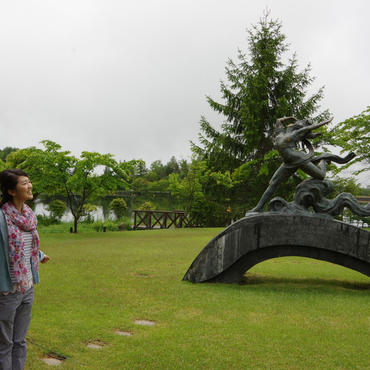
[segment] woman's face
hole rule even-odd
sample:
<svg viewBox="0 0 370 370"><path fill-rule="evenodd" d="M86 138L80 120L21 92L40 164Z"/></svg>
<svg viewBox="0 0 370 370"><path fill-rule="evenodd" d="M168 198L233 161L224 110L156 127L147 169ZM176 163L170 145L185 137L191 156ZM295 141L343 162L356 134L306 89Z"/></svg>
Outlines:
<svg viewBox="0 0 370 370"><path fill-rule="evenodd" d="M32 189L32 184L27 176L20 176L19 175L17 184L15 190L8 190L8 193L12 196L14 201L23 202L34 199L33 198Z"/></svg>

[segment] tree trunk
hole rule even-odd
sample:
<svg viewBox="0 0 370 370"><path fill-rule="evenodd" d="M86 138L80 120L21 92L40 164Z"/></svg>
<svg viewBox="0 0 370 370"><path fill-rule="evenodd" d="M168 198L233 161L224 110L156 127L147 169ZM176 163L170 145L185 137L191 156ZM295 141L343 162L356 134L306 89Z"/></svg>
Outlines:
<svg viewBox="0 0 370 370"><path fill-rule="evenodd" d="M74 220L74 231L72 232L77 233L78 221L78 219L75 215Z"/></svg>

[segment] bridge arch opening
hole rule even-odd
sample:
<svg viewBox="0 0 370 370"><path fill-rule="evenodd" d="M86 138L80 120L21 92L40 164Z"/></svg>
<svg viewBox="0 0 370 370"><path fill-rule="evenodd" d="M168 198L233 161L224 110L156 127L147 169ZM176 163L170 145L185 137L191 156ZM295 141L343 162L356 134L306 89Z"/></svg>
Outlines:
<svg viewBox="0 0 370 370"><path fill-rule="evenodd" d="M335 251L307 246L272 246L270 247L266 247L247 253L222 272L210 280L216 282L218 281L229 282L241 281L248 271L266 261L276 262L280 260L284 257L288 257L295 258L295 261L299 261L299 257L303 257L302 261L306 260L310 260L313 264L319 261L327 262L349 268L363 274L370 276L370 265L367 263L358 259Z"/></svg>

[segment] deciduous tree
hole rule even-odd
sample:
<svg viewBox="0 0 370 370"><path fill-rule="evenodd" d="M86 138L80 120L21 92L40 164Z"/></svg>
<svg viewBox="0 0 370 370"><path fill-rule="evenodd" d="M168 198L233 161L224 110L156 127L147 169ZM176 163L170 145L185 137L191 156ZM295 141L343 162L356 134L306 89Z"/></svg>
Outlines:
<svg viewBox="0 0 370 370"><path fill-rule="evenodd" d="M5 147L4 149L0 150L0 159L5 162L7 157L10 153L18 150L18 148L10 147Z"/></svg>
<svg viewBox="0 0 370 370"><path fill-rule="evenodd" d="M342 122L336 125L331 134L332 140L332 144L336 145L342 148L341 153L350 151L355 153L356 155L355 159L347 164L339 168L338 172L350 166L355 163L361 164L361 168L353 172L356 175L365 171L370 171L370 106L361 113Z"/></svg>
<svg viewBox="0 0 370 370"><path fill-rule="evenodd" d="M71 155L69 151L62 151L60 145L52 141L44 140L42 143L45 149L44 150L33 147L19 150L10 154L7 159L7 165L24 169L29 175L33 183L35 190L39 193L44 192L50 194L58 194L66 197L68 206L74 218L74 232L77 232L78 221L85 214L84 206L97 197L109 194L115 191L118 186L123 187L127 187L128 169L129 164L125 163L119 163L113 159L112 154L100 154L96 152L82 152L79 158Z"/></svg>
<svg viewBox="0 0 370 370"><path fill-rule="evenodd" d="M51 217L55 220L60 221L60 220L64 214L67 208L67 206L65 202L61 200L57 199L56 199L52 201L51 201L48 206L48 211L49 209Z"/></svg>
<svg viewBox="0 0 370 370"><path fill-rule="evenodd" d="M190 166L188 171L185 177L180 178L179 174L174 173L169 176L169 187L171 194L177 197L181 202L185 210L191 214L198 224L205 226L216 226L225 225L228 221L229 215L228 211L230 204L230 192L233 186L233 182L229 172L212 171L207 166L206 161L198 161L194 160Z"/></svg>
<svg viewBox="0 0 370 370"><path fill-rule="evenodd" d="M124 199L122 198L116 198L111 201L109 206L110 208L114 213L117 219L121 219L124 215L127 209L127 205Z"/></svg>

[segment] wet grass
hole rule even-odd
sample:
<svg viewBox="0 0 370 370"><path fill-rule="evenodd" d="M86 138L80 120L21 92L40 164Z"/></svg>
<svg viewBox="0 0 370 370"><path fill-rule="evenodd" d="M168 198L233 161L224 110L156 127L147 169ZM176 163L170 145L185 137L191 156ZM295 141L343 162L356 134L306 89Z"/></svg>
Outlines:
<svg viewBox="0 0 370 370"><path fill-rule="evenodd" d="M241 284L192 284L181 280L190 264L202 248L221 229L187 229L126 232L63 234L41 234L42 247L53 259L41 268L41 283L37 288L32 322L28 335L30 341L27 369L50 368L40 360L45 353L53 352L67 358L60 367L68 369L267 369L337 368L364 369L370 368L369 355L370 329L370 279L356 272L329 263L303 258L288 257L268 260L250 270ZM146 320L154 322L154 326L136 325L134 320ZM103 348L93 349L86 347L90 343L99 343ZM117 330L132 333L131 337L116 335Z"/></svg>

